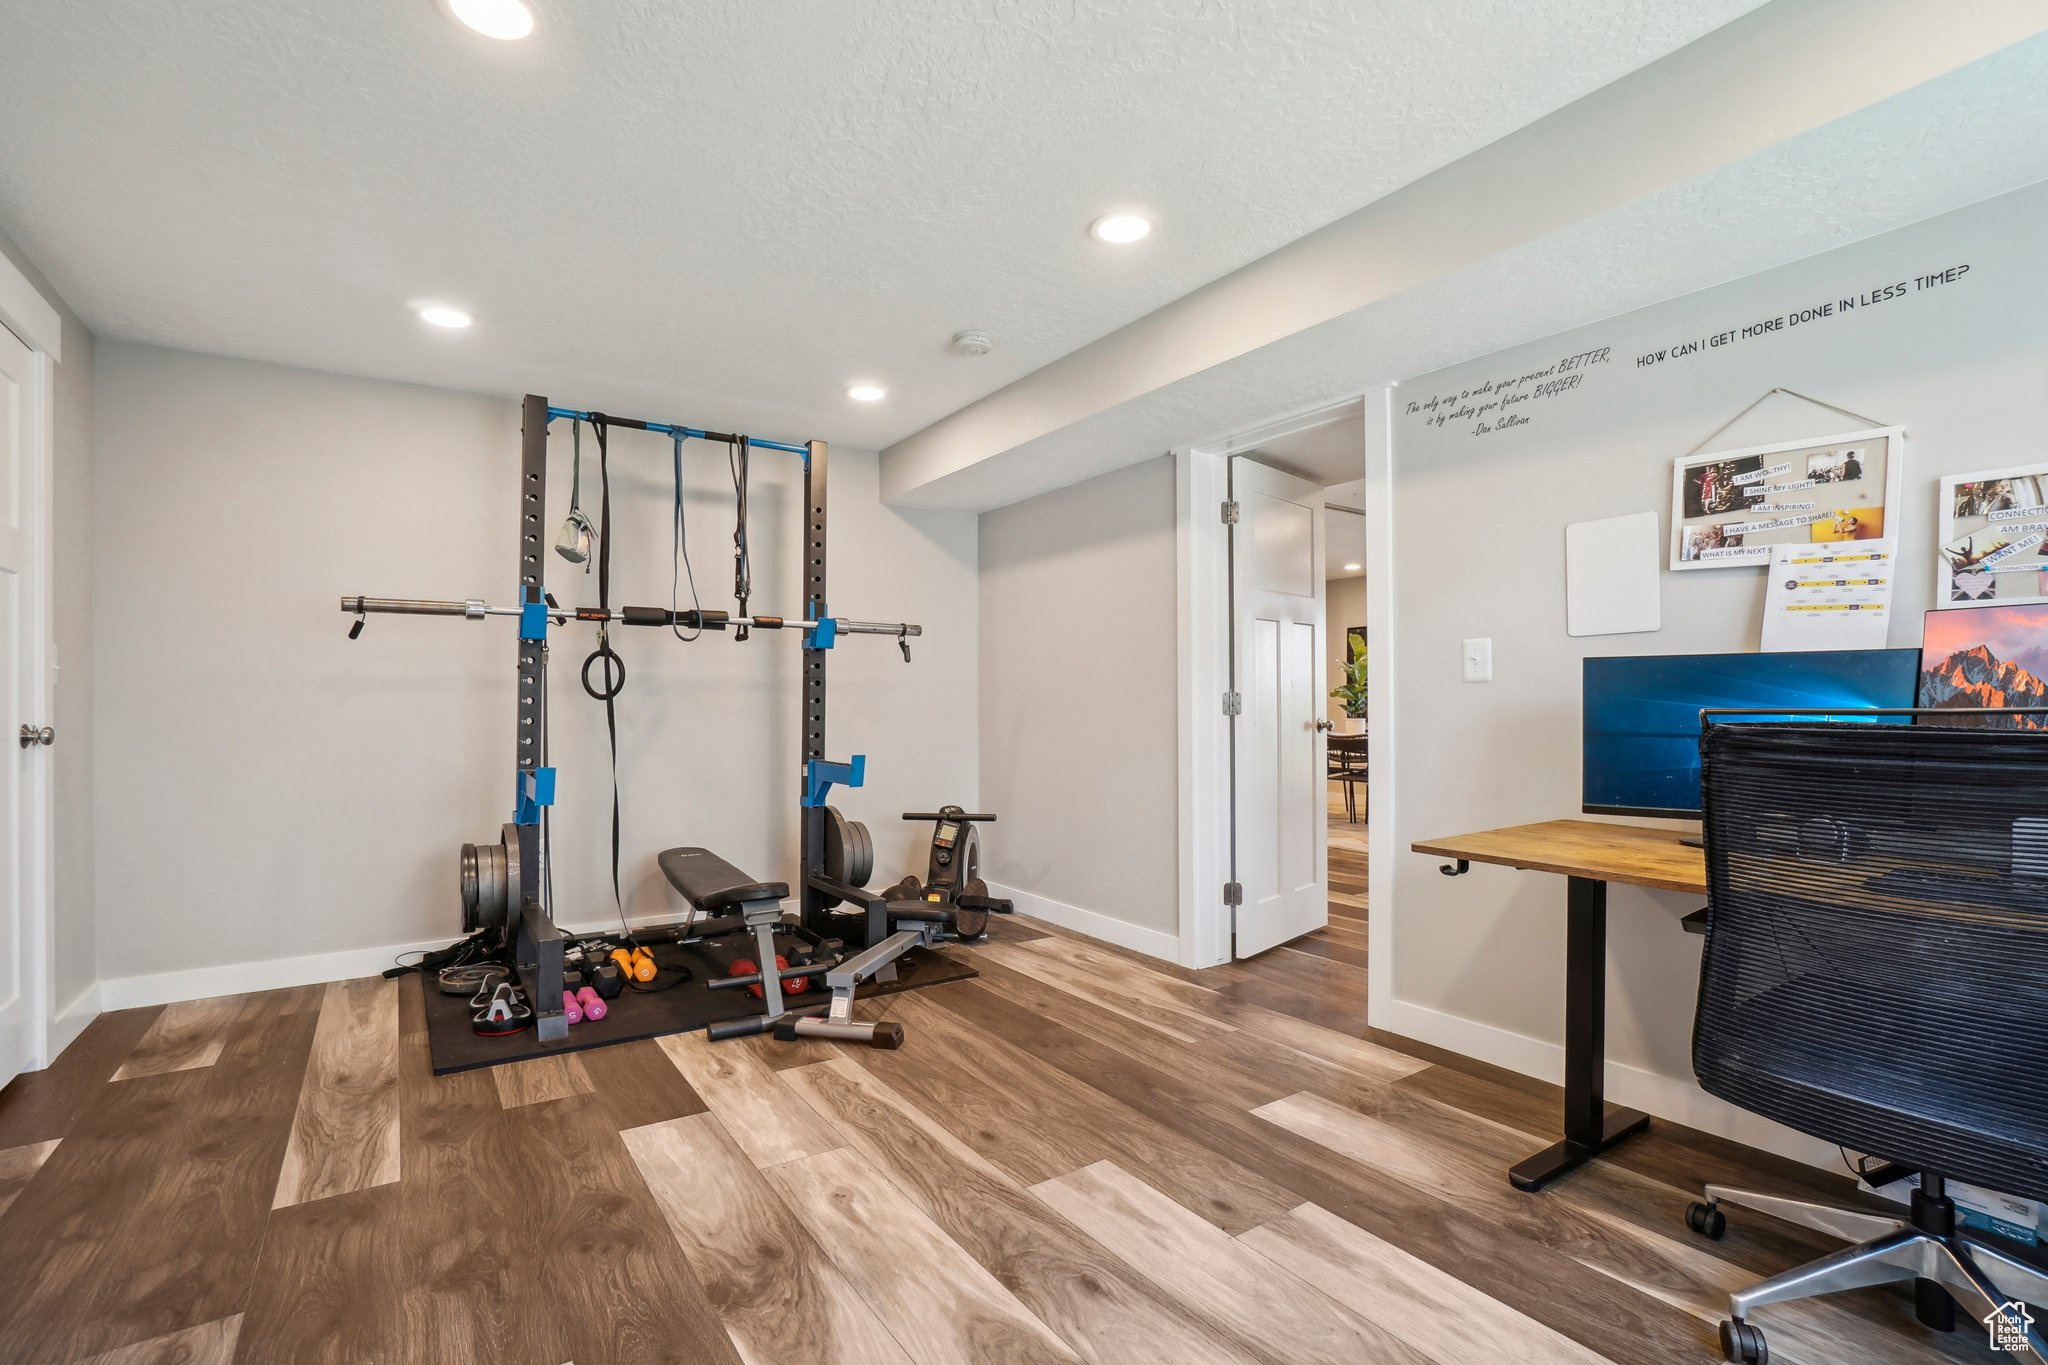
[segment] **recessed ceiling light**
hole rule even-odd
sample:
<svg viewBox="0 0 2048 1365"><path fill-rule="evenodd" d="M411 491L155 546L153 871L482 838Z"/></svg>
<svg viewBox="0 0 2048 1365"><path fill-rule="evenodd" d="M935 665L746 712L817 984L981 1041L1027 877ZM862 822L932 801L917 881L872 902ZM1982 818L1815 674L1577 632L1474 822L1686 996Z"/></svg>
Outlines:
<svg viewBox="0 0 2048 1365"><path fill-rule="evenodd" d="M886 396L886 389L881 386L870 383L861 383L850 386L846 391L848 397L856 401L870 403L879 401Z"/></svg>
<svg viewBox="0 0 2048 1365"><path fill-rule="evenodd" d="M1353 572L1362 570L1362 564L1356 563L1348 563L1343 566L1344 571Z"/></svg>
<svg viewBox="0 0 2048 1365"><path fill-rule="evenodd" d="M419 306L417 311L422 320L434 326L449 329L461 329L471 326L473 319L467 312L447 305L429 304Z"/></svg>
<svg viewBox="0 0 2048 1365"><path fill-rule="evenodd" d="M517 40L528 36L534 28L534 14L524 0L439 0L444 12L461 24L485 36L501 40Z"/></svg>
<svg viewBox="0 0 2048 1365"><path fill-rule="evenodd" d="M1096 240L1109 244L1123 245L1136 242L1148 235L1152 227L1151 221L1140 213L1120 212L1102 216L1091 224L1089 231Z"/></svg>

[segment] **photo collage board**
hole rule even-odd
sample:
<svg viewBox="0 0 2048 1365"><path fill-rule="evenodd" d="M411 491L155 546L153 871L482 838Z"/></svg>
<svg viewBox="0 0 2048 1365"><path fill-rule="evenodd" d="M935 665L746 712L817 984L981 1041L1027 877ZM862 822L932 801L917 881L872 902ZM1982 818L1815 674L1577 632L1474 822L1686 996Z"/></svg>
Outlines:
<svg viewBox="0 0 2048 1365"><path fill-rule="evenodd" d="M1674 461L1671 569L1681 570L1769 563L1774 546L1876 540L1888 535L1890 518L1899 501L1902 429L1894 427L1859 431L1820 440L1702 453Z"/></svg>
<svg viewBox="0 0 2048 1365"><path fill-rule="evenodd" d="M1939 607L2048 603L2048 465L2034 465L1942 479L1935 605Z"/></svg>

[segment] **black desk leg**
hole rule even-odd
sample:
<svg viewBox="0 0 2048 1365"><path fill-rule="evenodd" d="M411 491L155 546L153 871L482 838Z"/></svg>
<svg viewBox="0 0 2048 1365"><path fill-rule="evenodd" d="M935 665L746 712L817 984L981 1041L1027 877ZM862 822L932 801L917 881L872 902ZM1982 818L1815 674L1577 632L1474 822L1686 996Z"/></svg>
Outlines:
<svg viewBox="0 0 2048 1365"><path fill-rule="evenodd" d="M1512 1167L1508 1178L1517 1189L1534 1192L1647 1127L1648 1115L1623 1108L1607 1114L1604 1099L1606 952L1606 883L1573 876L1568 882L1567 963L1564 1098L1564 1140Z"/></svg>

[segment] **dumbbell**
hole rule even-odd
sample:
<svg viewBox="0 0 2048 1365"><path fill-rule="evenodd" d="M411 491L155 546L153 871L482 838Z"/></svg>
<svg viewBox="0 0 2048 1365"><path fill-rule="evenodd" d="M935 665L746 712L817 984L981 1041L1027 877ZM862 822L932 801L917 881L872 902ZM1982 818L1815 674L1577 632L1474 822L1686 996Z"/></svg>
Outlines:
<svg viewBox="0 0 2048 1365"><path fill-rule="evenodd" d="M802 995L810 989L811 979L808 975L784 979L783 989L787 995ZM729 975L737 977L758 973L759 967L751 958L741 958L734 961L729 968ZM765 986L758 982L747 986L748 992L756 999L765 999ZM780 972L793 965L784 954L776 954L776 970ZM801 959L795 965L806 965L807 959Z"/></svg>
<svg viewBox="0 0 2048 1365"><path fill-rule="evenodd" d="M651 952L647 947L635 945L630 951L623 947L615 948L609 956L624 976L643 984L655 979L657 968Z"/></svg>

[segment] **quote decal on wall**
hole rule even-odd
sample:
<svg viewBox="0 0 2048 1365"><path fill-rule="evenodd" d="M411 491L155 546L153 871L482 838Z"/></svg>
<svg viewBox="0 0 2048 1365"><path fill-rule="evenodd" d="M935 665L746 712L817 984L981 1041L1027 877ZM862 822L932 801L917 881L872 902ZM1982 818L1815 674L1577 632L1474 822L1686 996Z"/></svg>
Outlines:
<svg viewBox="0 0 2048 1365"><path fill-rule="evenodd" d="M1608 364L1612 349L1603 347L1567 356L1542 369L1506 375L1497 380L1488 380L1478 387L1409 402L1405 410L1408 415L1422 415L1429 426L1440 427L1455 421L1474 420L1473 434L1486 434L1523 425L1532 420L1523 406L1573 391L1582 385L1589 367Z"/></svg>
<svg viewBox="0 0 2048 1365"><path fill-rule="evenodd" d="M1637 368L1646 368L1724 347L1777 334L1906 297L1916 292L1959 282L1971 269L1967 262L1932 274L1877 286L1857 294L1787 310L1772 317L1757 319L1705 336L1685 340L1636 357Z"/></svg>
<svg viewBox="0 0 2048 1365"><path fill-rule="evenodd" d="M1558 398L1584 390L1590 380L1603 373L1632 373L1699 356L1715 354L1751 341L1792 334L1803 328L1959 283L1971 274L1971 264L1962 262L1933 272L1875 284L1745 321L1733 319L1720 331L1675 340L1635 356L1633 364L1602 371L1613 361L1613 347L1601 346L1562 356L1542 368L1511 371L1473 387L1448 390L1405 402L1403 415L1433 429L1464 423L1472 436L1486 436L1527 426Z"/></svg>

